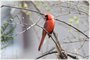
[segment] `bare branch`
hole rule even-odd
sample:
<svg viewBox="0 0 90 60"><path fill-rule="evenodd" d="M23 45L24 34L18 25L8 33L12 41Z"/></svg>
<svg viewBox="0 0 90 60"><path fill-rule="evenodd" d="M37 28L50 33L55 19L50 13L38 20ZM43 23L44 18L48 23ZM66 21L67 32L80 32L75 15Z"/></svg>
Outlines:
<svg viewBox="0 0 90 60"><path fill-rule="evenodd" d="M89 1L82 1L88 6L89 6Z"/></svg>
<svg viewBox="0 0 90 60"><path fill-rule="evenodd" d="M57 51L52 51L54 52L50 52L42 55L36 58L37 59L38 59L50 54L57 53Z"/></svg>
<svg viewBox="0 0 90 60"><path fill-rule="evenodd" d="M44 54L52 51L56 48L54 47L52 48L44 53Z"/></svg>
<svg viewBox="0 0 90 60"><path fill-rule="evenodd" d="M1 8L4 7L16 8L17 9L25 10L37 13L41 15L45 15L44 14L33 10L21 8L15 7L4 5L2 5Z"/></svg>
<svg viewBox="0 0 90 60"><path fill-rule="evenodd" d="M68 52L67 50L67 54L68 53L74 54L83 58L85 58L83 55L72 52Z"/></svg>
<svg viewBox="0 0 90 60"><path fill-rule="evenodd" d="M55 20L63 23L73 28L82 34L89 39L89 37L84 33L75 27L65 22L58 19L55 19Z"/></svg>
<svg viewBox="0 0 90 60"><path fill-rule="evenodd" d="M77 11L80 13L81 12L87 14L85 15L89 15L89 14L85 12L78 9ZM69 9L69 7L63 6L60 7L68 8ZM74 8L70 8L70 9L75 10L77 9Z"/></svg>
<svg viewBox="0 0 90 60"><path fill-rule="evenodd" d="M14 36L16 36L25 32L34 26L38 24L37 23L41 20L40 19L35 23L34 23L27 28L21 32L19 32L19 33Z"/></svg>
<svg viewBox="0 0 90 60"><path fill-rule="evenodd" d="M52 54L57 53L57 51L51 51L53 52L49 52L42 55L36 58L37 59L39 59L45 56ZM77 57L70 54L68 54L66 55L74 59L79 59Z"/></svg>
<svg viewBox="0 0 90 60"><path fill-rule="evenodd" d="M84 41L82 40L80 41L76 41L64 42L62 43L68 44L69 43L73 43L82 42ZM88 41L90 40L83 40L85 41L89 42Z"/></svg>

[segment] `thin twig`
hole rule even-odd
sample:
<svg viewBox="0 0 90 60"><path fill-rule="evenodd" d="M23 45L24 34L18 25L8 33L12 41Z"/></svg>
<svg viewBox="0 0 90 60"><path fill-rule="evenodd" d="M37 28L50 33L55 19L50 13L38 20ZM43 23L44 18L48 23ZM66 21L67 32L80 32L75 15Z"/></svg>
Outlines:
<svg viewBox="0 0 90 60"><path fill-rule="evenodd" d="M85 58L86 56L85 55L81 55L81 54L69 51L65 51L68 53L80 56L80 57Z"/></svg>
<svg viewBox="0 0 90 60"><path fill-rule="evenodd" d="M41 13L41 12L34 2L32 0L31 2L36 9L37 11ZM43 17L42 14L41 16ZM44 14L43 13L43 15L44 15Z"/></svg>
<svg viewBox="0 0 90 60"><path fill-rule="evenodd" d="M87 41L85 39L84 41L81 45L77 50L78 51L83 47L85 42Z"/></svg>
<svg viewBox="0 0 90 60"><path fill-rule="evenodd" d="M84 33L75 27L65 22L58 19L55 19L55 20L63 23L73 28L85 36L89 39L89 37Z"/></svg>
<svg viewBox="0 0 90 60"><path fill-rule="evenodd" d="M19 33L14 36L16 36L25 32L34 26L38 24L37 23L41 20L40 19L35 23L34 23L27 28L21 32L19 32Z"/></svg>
<svg viewBox="0 0 90 60"><path fill-rule="evenodd" d="M36 5L36 3L35 5L33 1L31 1L31 2L36 9L37 11L41 13L41 12Z"/></svg>
<svg viewBox="0 0 90 60"><path fill-rule="evenodd" d="M77 57L69 54L67 54L68 56L74 59L79 59Z"/></svg>
<svg viewBox="0 0 90 60"><path fill-rule="evenodd" d="M49 52L40 56L35 59L37 59L41 58L47 55L54 54L52 53L57 53L57 51L51 51L53 52ZM74 59L79 59L77 57L70 54L68 54L66 55Z"/></svg>
<svg viewBox="0 0 90 60"><path fill-rule="evenodd" d="M54 47L52 48L44 53L44 54L52 51L56 48Z"/></svg>
<svg viewBox="0 0 90 60"><path fill-rule="evenodd" d="M83 11L79 10L77 11L84 13L89 16L89 14ZM63 6L60 7L68 8L69 9L69 7ZM75 10L77 9L74 8L70 8L70 9Z"/></svg>
<svg viewBox="0 0 90 60"><path fill-rule="evenodd" d="M17 9L25 10L33 12L38 13L41 15L45 15L44 14L33 10L21 8L15 7L4 5L2 5L1 8L4 7L16 8Z"/></svg>
<svg viewBox="0 0 90 60"><path fill-rule="evenodd" d="M57 51L52 51L54 52L49 52L40 56L35 59L37 59L41 58L47 55L54 54L52 53L57 53Z"/></svg>
<svg viewBox="0 0 90 60"><path fill-rule="evenodd" d="M84 41L82 40L80 41L76 41L64 42L62 43L68 44L69 43L73 43L82 42ZM83 40L85 41L89 42L88 41L90 40Z"/></svg>

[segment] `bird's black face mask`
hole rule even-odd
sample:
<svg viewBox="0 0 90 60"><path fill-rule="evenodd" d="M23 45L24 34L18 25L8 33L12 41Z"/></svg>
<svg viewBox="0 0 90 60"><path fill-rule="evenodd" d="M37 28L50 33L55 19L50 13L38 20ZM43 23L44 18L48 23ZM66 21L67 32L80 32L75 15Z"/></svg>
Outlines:
<svg viewBox="0 0 90 60"><path fill-rule="evenodd" d="M48 19L48 15L45 15L46 22Z"/></svg>

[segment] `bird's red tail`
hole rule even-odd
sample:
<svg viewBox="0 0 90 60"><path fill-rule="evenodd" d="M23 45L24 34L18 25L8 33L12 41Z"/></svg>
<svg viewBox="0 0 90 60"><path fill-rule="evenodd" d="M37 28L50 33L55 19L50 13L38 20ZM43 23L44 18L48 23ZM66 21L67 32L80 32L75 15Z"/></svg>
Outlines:
<svg viewBox="0 0 90 60"><path fill-rule="evenodd" d="M44 41L44 39L46 35L45 33L42 37L42 38L39 45L38 51L40 51L42 45Z"/></svg>

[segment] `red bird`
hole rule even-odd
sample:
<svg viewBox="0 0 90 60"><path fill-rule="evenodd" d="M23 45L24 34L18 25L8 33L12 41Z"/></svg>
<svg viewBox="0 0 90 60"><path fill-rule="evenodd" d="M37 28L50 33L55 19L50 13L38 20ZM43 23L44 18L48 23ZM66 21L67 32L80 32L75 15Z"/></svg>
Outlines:
<svg viewBox="0 0 90 60"><path fill-rule="evenodd" d="M43 31L41 41L39 45L38 51L39 49L39 52L44 41L44 39L47 33L48 32L48 33L52 34L51 33L53 32L55 24L55 21L53 15L49 14L48 14L46 15L45 16L45 20L46 20L44 25L44 29L46 29L44 30ZM47 31L47 32L46 32L45 30L48 30Z"/></svg>

